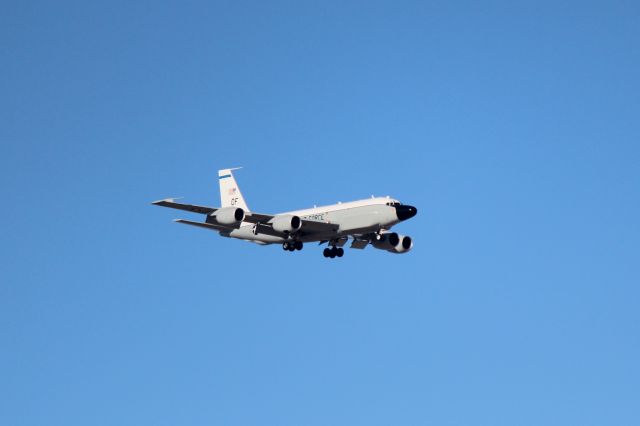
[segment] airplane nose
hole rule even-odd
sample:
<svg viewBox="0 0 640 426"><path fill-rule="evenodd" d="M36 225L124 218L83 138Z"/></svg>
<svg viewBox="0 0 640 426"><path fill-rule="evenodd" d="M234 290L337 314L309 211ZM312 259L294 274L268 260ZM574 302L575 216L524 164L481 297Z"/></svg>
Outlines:
<svg viewBox="0 0 640 426"><path fill-rule="evenodd" d="M409 219L413 217L417 214L417 208L412 206L406 205L400 205L395 207L396 209L396 214L399 220L403 221Z"/></svg>

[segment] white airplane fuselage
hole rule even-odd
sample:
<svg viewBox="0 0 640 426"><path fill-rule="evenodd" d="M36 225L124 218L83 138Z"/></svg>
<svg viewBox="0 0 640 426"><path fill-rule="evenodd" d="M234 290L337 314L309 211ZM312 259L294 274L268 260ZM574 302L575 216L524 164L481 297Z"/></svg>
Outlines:
<svg viewBox="0 0 640 426"><path fill-rule="evenodd" d="M324 234L315 234L307 237L301 236L300 240L304 242L320 241L358 234L372 233L388 229L402 220L398 217L397 208L389 204L393 203L400 205L399 201L386 197L372 198L282 213L278 215L294 215L304 220L339 225L338 231ZM239 228L228 232L221 232L222 236L241 239L263 244L281 243L287 240L287 238L262 234L254 232L254 224L243 221Z"/></svg>

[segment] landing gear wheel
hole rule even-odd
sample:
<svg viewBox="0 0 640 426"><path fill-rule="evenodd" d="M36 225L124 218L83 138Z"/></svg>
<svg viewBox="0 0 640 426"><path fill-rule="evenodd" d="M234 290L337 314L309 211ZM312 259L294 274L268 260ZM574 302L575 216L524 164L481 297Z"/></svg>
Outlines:
<svg viewBox="0 0 640 426"><path fill-rule="evenodd" d="M288 249L289 251L289 244L286 242L285 241L282 245L283 250L287 251Z"/></svg>
<svg viewBox="0 0 640 426"><path fill-rule="evenodd" d="M332 259L336 257L337 255L338 250L335 246L330 249L330 256Z"/></svg>
<svg viewBox="0 0 640 426"><path fill-rule="evenodd" d="M300 241L296 241L294 245L294 248L297 250L302 250L303 246L303 243Z"/></svg>
<svg viewBox="0 0 640 426"><path fill-rule="evenodd" d="M292 252L296 250L296 249L294 244L290 244L288 248L289 251Z"/></svg>
<svg viewBox="0 0 640 426"><path fill-rule="evenodd" d="M344 249L338 247L332 246L328 247L323 250L323 255L325 258L329 258L342 257L344 254Z"/></svg>

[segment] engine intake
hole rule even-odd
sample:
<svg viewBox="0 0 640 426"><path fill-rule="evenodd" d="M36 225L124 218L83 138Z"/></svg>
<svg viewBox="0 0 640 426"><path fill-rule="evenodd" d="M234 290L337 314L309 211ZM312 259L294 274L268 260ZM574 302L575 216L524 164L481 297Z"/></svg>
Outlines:
<svg viewBox="0 0 640 426"><path fill-rule="evenodd" d="M214 223L225 225L233 225L241 223L245 217L245 213L242 208L230 207L225 207L217 210L209 215L210 218L212 218ZM209 218L207 220L209 223Z"/></svg>
<svg viewBox="0 0 640 426"><path fill-rule="evenodd" d="M412 237L400 235L394 232L390 232L377 235L375 237L371 242L375 248L388 251L394 253L404 253L409 251L413 246Z"/></svg>
<svg viewBox="0 0 640 426"><path fill-rule="evenodd" d="M292 215L281 215L274 217L271 221L272 226L275 231L285 233L292 233L297 231L301 228L302 224L302 220L298 216Z"/></svg>
<svg viewBox="0 0 640 426"><path fill-rule="evenodd" d="M413 242L411 237L407 236L400 236L400 240L399 244L389 251L393 253L403 253L407 252L411 250L413 246Z"/></svg>
<svg viewBox="0 0 640 426"><path fill-rule="evenodd" d="M394 232L388 232L390 233L376 234L372 240L372 244L375 248L383 250L388 250L392 249L399 244L400 240L398 234Z"/></svg>

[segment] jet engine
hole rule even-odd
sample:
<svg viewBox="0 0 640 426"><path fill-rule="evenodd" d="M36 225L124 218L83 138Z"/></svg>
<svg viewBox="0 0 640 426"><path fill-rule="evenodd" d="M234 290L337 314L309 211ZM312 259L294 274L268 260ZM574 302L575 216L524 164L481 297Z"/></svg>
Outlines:
<svg viewBox="0 0 640 426"><path fill-rule="evenodd" d="M393 248L394 249L389 250L389 252L394 253L403 253L407 252L411 250L413 246L413 242L411 237L407 236L404 236L400 235L399 238L400 243Z"/></svg>
<svg viewBox="0 0 640 426"><path fill-rule="evenodd" d="M230 207L225 207L217 210L209 215L210 217L214 219L216 223L224 225L233 225L241 223L245 217L245 213L242 208Z"/></svg>
<svg viewBox="0 0 640 426"><path fill-rule="evenodd" d="M391 250L400 243L399 235L393 231L388 233L376 234L371 242L374 247L378 249L385 250Z"/></svg>
<svg viewBox="0 0 640 426"><path fill-rule="evenodd" d="M293 215L278 215L271 220L272 227L275 231L285 233L292 233L297 231L301 228L302 224L300 217Z"/></svg>
<svg viewBox="0 0 640 426"><path fill-rule="evenodd" d="M394 232L389 232L375 235L371 242L375 248L388 251L394 253L402 253L407 252L412 249L413 243L411 237L400 235Z"/></svg>

